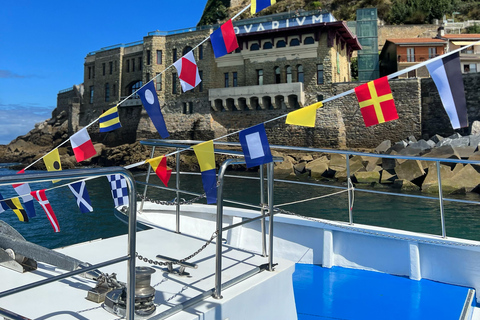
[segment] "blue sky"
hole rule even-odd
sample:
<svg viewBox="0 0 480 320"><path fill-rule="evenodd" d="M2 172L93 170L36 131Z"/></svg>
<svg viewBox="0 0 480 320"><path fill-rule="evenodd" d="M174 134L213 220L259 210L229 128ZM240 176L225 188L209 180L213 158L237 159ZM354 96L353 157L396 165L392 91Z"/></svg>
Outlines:
<svg viewBox="0 0 480 320"><path fill-rule="evenodd" d="M88 0L79 2L61 1L40 1L12 1L1 7L0 16L0 144L7 144L16 137L28 133L36 123L49 119L55 106L58 91L83 82L83 69L84 59L87 53L112 45L142 40L147 33L155 30L168 31L195 26L200 18L207 0L147 1L142 0L132 1L94 1Z"/></svg>

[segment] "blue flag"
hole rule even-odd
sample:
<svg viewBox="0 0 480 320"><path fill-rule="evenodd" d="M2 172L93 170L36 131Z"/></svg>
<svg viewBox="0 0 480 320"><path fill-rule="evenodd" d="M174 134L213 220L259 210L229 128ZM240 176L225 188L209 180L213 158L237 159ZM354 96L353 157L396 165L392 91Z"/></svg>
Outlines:
<svg viewBox="0 0 480 320"><path fill-rule="evenodd" d="M253 14L257 13L266 8L276 3L276 0L252 0L251 3L251 14Z"/></svg>
<svg viewBox="0 0 480 320"><path fill-rule="evenodd" d="M4 202L6 201L0 201L0 213L1 213L9 209L9 206ZM0 193L0 200L3 200L4 199L2 195Z"/></svg>
<svg viewBox="0 0 480 320"><path fill-rule="evenodd" d="M99 131L102 132L109 132L121 127L121 124L119 120L118 110L117 106L111 108L102 114L99 118Z"/></svg>
<svg viewBox="0 0 480 320"><path fill-rule="evenodd" d="M114 174L116 175L107 175L107 178L110 183L111 187L112 196L114 201L115 207L117 207L121 205L128 205L129 201L128 200L128 188L126 180L124 177L118 174Z"/></svg>
<svg viewBox="0 0 480 320"><path fill-rule="evenodd" d="M83 213L92 212L93 210L87 189L86 190L86 185L85 181L81 181L79 182L73 183L68 185L70 189L74 195L81 212Z"/></svg>
<svg viewBox="0 0 480 320"><path fill-rule="evenodd" d="M244 153L247 168L258 166L263 164L268 163L273 161L270 149L265 130L263 123L243 130L239 134L239 138L243 153Z"/></svg>
<svg viewBox="0 0 480 320"><path fill-rule="evenodd" d="M136 92L140 97L143 105L152 121L155 127L163 139L169 137L165 122L161 111L160 106L154 85L152 80L143 87Z"/></svg>

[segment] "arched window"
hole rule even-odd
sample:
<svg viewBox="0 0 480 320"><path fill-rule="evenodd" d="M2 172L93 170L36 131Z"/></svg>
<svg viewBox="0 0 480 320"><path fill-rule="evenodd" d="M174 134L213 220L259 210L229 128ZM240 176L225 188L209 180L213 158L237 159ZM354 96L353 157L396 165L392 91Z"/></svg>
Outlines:
<svg viewBox="0 0 480 320"><path fill-rule="evenodd" d="M292 67L290 66L286 66L286 82L288 83L292 83Z"/></svg>
<svg viewBox="0 0 480 320"><path fill-rule="evenodd" d="M300 44L300 43L299 39L295 38L290 41L290 46L299 46Z"/></svg>
<svg viewBox="0 0 480 320"><path fill-rule="evenodd" d="M273 47L272 43L268 41L269 42L265 42L263 45L263 49L272 49Z"/></svg>
<svg viewBox="0 0 480 320"><path fill-rule="evenodd" d="M283 40L279 40L276 44L276 48L281 48L286 47L286 42Z"/></svg>
<svg viewBox="0 0 480 320"><path fill-rule="evenodd" d="M187 46L183 49L182 53L182 57L183 56L188 53L188 52L192 50L192 47L188 46Z"/></svg>
<svg viewBox="0 0 480 320"><path fill-rule="evenodd" d="M304 74L303 65L297 65L297 82L301 82L304 83Z"/></svg>
<svg viewBox="0 0 480 320"><path fill-rule="evenodd" d="M275 82L276 84L281 83L281 78L280 67L276 66L274 69L275 78Z"/></svg>
<svg viewBox="0 0 480 320"><path fill-rule="evenodd" d="M250 46L250 51L254 51L259 50L260 47L258 43L255 43Z"/></svg>
<svg viewBox="0 0 480 320"><path fill-rule="evenodd" d="M131 94L139 89L143 86L143 84L141 80L137 81L135 81L131 83L130 84L127 88L127 95L131 95ZM133 97L135 98L139 98L138 94L137 94Z"/></svg>
<svg viewBox="0 0 480 320"><path fill-rule="evenodd" d="M313 37L306 37L304 40L304 44L306 45L310 44L314 44L314 42L315 42Z"/></svg>

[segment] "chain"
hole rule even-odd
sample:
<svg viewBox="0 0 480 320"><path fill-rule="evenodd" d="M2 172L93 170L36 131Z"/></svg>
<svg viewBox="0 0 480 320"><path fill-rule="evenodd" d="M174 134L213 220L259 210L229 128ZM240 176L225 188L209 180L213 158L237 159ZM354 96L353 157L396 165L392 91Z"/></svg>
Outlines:
<svg viewBox="0 0 480 320"><path fill-rule="evenodd" d="M148 263L151 264L159 266L166 266L169 264L175 265L183 263L191 259L197 255L201 252L216 238L218 234L218 230L217 229L212 235L210 239L206 241L204 245L199 249L190 255L182 259L172 262L167 262L155 261L155 260L144 257L136 252L135 256L140 260Z"/></svg>
<svg viewBox="0 0 480 320"><path fill-rule="evenodd" d="M332 223L325 220L306 216L291 212L284 209L278 208L274 208L275 213L282 213L287 215L291 215L315 222L320 223L339 228L360 233L399 240L425 243L430 244L437 244L453 246L476 247L480 247L480 245L476 244L470 244L464 243L443 241L437 240L430 240L418 239L407 237L398 236L386 234L378 232L370 231L359 228L338 224ZM264 209L268 210L268 208L264 204Z"/></svg>

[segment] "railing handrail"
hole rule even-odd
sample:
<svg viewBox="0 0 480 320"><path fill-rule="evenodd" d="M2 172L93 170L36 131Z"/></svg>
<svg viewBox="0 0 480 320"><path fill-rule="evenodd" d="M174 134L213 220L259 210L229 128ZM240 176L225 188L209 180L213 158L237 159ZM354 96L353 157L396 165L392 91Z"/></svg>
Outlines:
<svg viewBox="0 0 480 320"><path fill-rule="evenodd" d="M131 172L121 167L109 167L105 168L75 169L59 171L38 172L18 175L18 174L9 175L0 177L0 186L24 183L44 182L53 180L76 179L82 179L117 174L121 175L126 179L129 190L129 212L128 243L128 250L127 255L103 262L89 267L68 272L61 275L42 280L9 290L0 292L0 298L27 290L79 274L89 270L115 264L119 262L128 260L127 269L127 292L126 315L127 319L134 320L135 294L135 264L136 260L135 256L136 248L136 189L135 180ZM2 309L0 309L0 316L2 313ZM4 315L9 317L9 314Z"/></svg>

